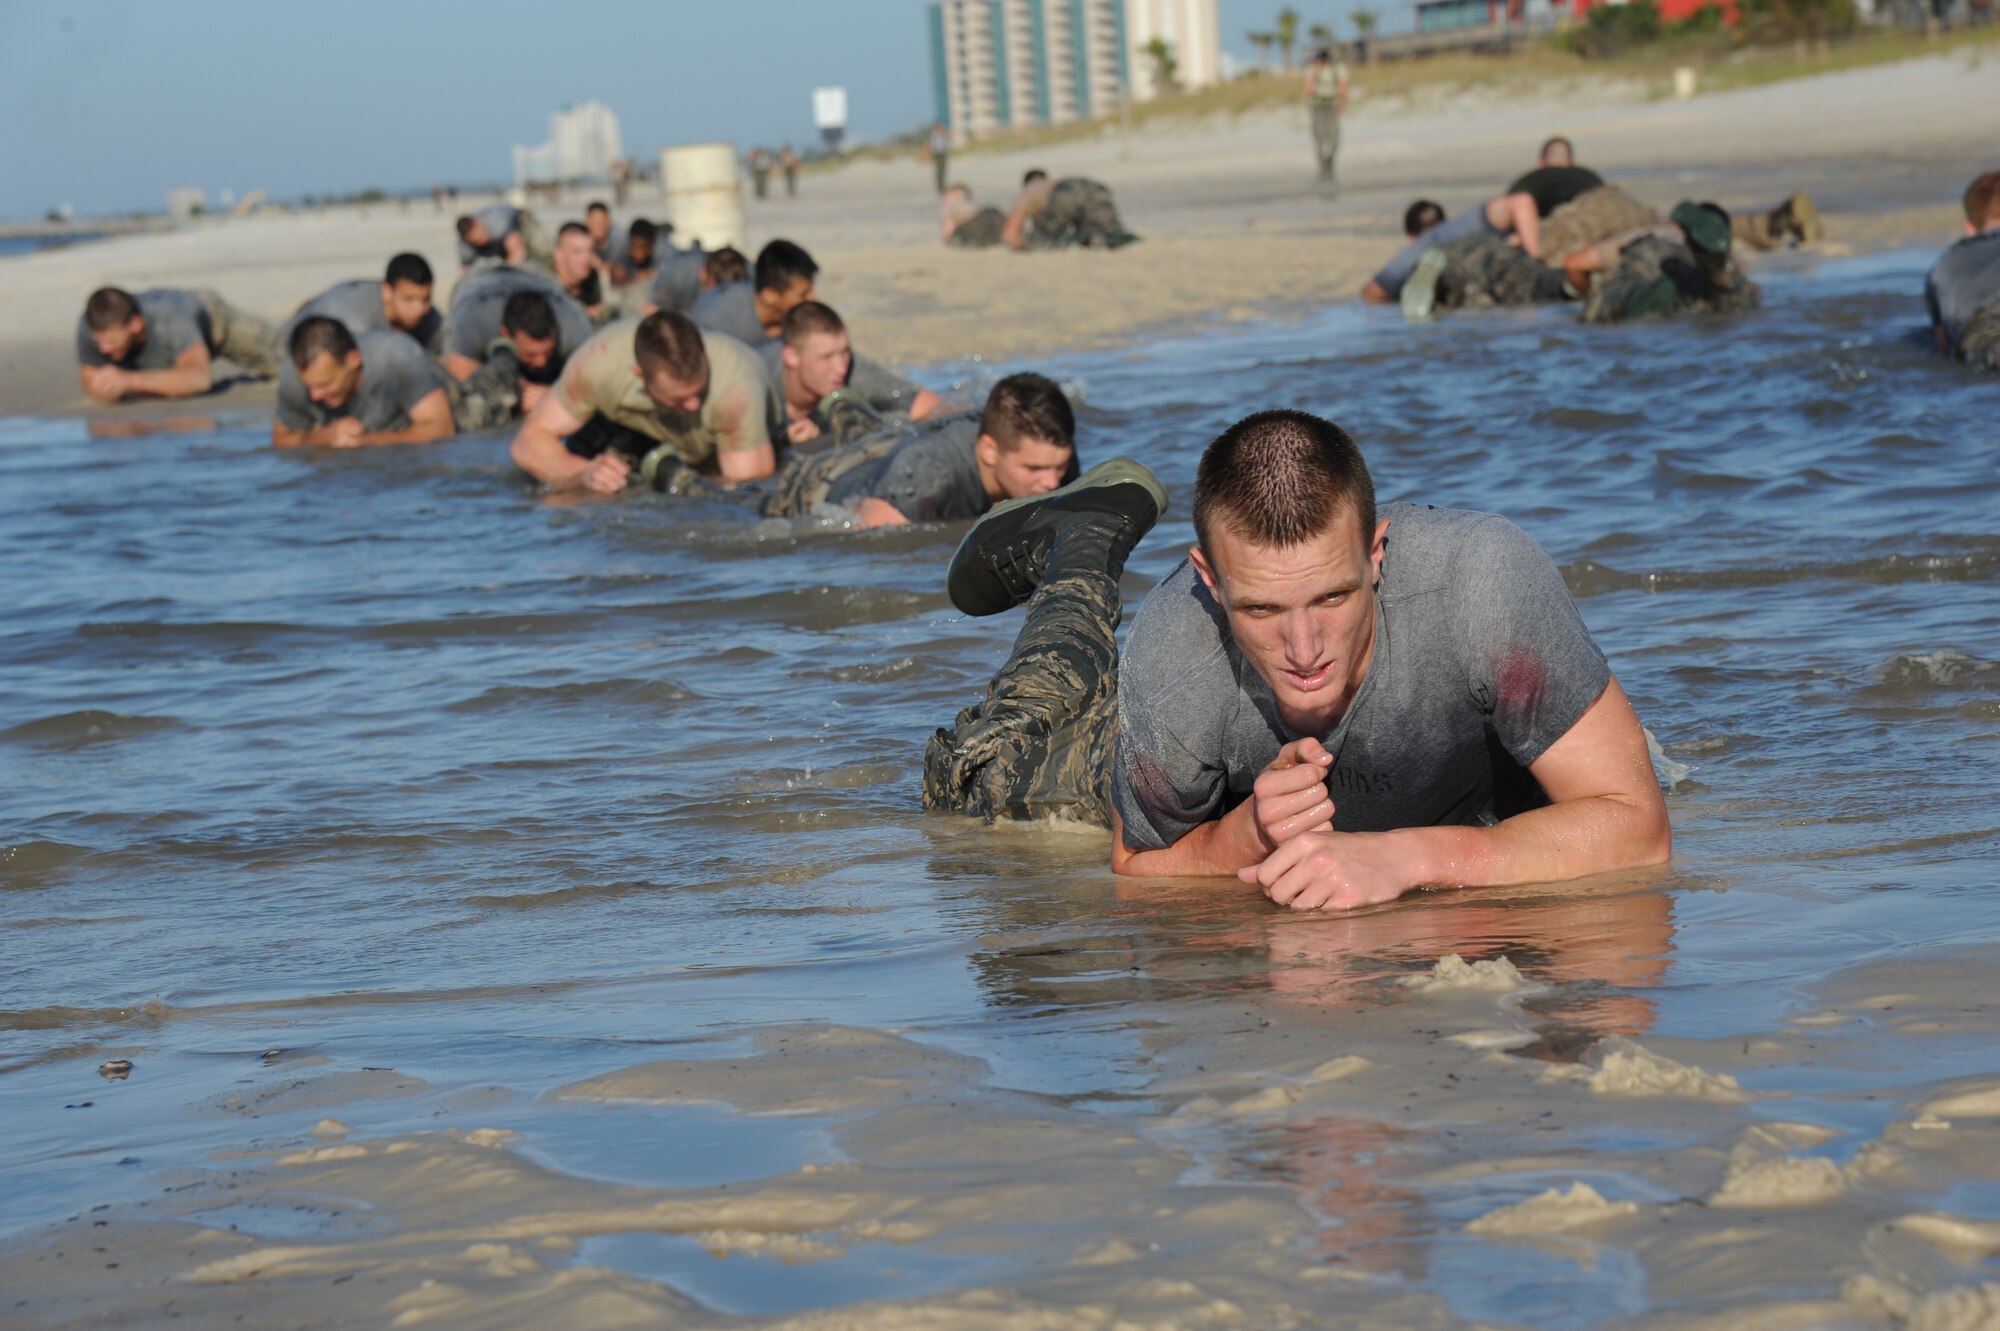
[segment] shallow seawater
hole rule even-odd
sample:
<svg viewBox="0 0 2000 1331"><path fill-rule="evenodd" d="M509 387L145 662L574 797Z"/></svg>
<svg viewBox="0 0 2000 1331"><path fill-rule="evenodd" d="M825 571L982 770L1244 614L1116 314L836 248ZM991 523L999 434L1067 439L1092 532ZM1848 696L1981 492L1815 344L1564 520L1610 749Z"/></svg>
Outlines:
<svg viewBox="0 0 2000 1331"><path fill-rule="evenodd" d="M1155 1199L1245 1198L1304 1217L1284 1252L1448 1317L1579 1328L1729 1297L1731 1272L1653 1263L1632 1243L1522 1246L1463 1232L1493 1206L1584 1179L1607 1198L1667 1206L1707 1160L1764 1117L1825 1128L1813 1152L1842 1162L1943 1081L2000 1075L1992 1022L1878 1023L1815 1056L1755 1049L1868 989L1873 967L1959 975L2000 937L2000 457L1993 422L2000 384L1933 361L1918 336L1921 254L1778 271L1756 316L1587 330L1563 311L1499 312L1414 326L1361 309L1221 328L1038 364L1081 391L1084 462L1127 453L1156 468L1177 506L1132 561L1128 601L1169 572L1190 540L1185 507L1200 446L1247 410L1289 404L1333 416L1364 445L1383 496L1503 512L1548 547L1660 749L1678 841L1671 871L1578 888L1426 895L1351 918L1295 918L1230 885L1149 889L1113 882L1099 832L976 825L918 809L920 749L999 665L1018 620L967 621L941 590L957 529L855 534L650 497L557 505L520 483L495 437L338 455L270 451L257 413L228 411L190 430L111 439L77 421L0 420L0 771L0 1123L0 1233L155 1195L238 1151L287 1148L329 1114L365 1137L494 1127L520 1134L511 1151L561 1179L710 1191L820 1168L911 1171L972 1195L1008 1184L1017 1156L972 1165L981 1136L1069 1144L1078 1185L1126 1186L1122 1150L1173 1161ZM1040 1223L937 1219L920 1234L763 1256L675 1229L585 1235L574 1259L661 1281L723 1313L754 1315L1011 1283L1059 1264L1084 1221L1053 1206ZM1572 1063L1614 1035L1728 1069L1757 1100L1731 1121L1575 1114L1560 1096L1515 1120L1449 1099L1494 1025L1481 1076ZM772 1042L823 1029L876 1032L950 1060L949 1070L863 1068L733 1100L693 1074L772 1057ZM1402 1080L1394 1115L1376 1085L1339 1114L1318 1101L1209 1112L1282 1061L1355 1050ZM1535 987L1463 1021L1395 984L1447 955L1512 961ZM391 1223L220 1199L209 1215L285 1243ZM1928 1204L2000 1219L1993 1161ZM1860 1243L1813 1275L1773 1277L1772 1294L1834 1298ZM578 1085L665 1060L680 1070L644 1095L598 1094ZM927 1157L923 1106L964 1102L966 1138ZM976 395L997 367L967 366L959 386Z"/></svg>

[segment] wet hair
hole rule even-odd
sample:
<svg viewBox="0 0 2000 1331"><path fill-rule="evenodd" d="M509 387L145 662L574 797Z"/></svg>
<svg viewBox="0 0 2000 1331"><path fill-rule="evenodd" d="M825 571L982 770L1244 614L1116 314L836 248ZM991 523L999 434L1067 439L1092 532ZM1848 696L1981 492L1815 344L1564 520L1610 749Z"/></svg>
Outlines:
<svg viewBox="0 0 2000 1331"><path fill-rule="evenodd" d="M422 256L411 252L404 252L396 255L391 259L385 272L384 281L391 286L406 283L427 287L434 286L434 276L432 268Z"/></svg>
<svg viewBox="0 0 2000 1331"><path fill-rule="evenodd" d="M587 205L586 210L586 215L598 212L603 212L608 216L610 212L609 206L601 200L594 200Z"/></svg>
<svg viewBox="0 0 2000 1331"><path fill-rule="evenodd" d="M1071 405L1059 386L1043 375L1026 371L1005 377L990 392L980 417L980 435L992 437L1002 451L1013 451L1029 438L1067 447L1074 447L1075 419Z"/></svg>
<svg viewBox="0 0 2000 1331"><path fill-rule="evenodd" d="M562 224L558 230L557 237L558 243L564 237L571 234L583 235L588 238L588 230L581 222L570 221Z"/></svg>
<svg viewBox="0 0 2000 1331"><path fill-rule="evenodd" d="M628 240L642 240L650 242L657 242L658 231L655 225L651 220L644 218L634 219L628 229Z"/></svg>
<svg viewBox="0 0 2000 1331"><path fill-rule="evenodd" d="M1047 172L1039 168L1032 168L1025 173L1022 179L1023 187L1047 178Z"/></svg>
<svg viewBox="0 0 2000 1331"><path fill-rule="evenodd" d="M708 359L700 330L687 316L677 311L659 310L641 320L634 334L635 356L643 377L647 382L662 376L683 384L707 376Z"/></svg>
<svg viewBox="0 0 2000 1331"><path fill-rule="evenodd" d="M1543 142L1538 153L1538 160L1546 162L1550 155L1559 149L1566 160L1561 163L1548 163L1552 165L1574 165L1574 146L1566 136L1553 136Z"/></svg>
<svg viewBox="0 0 2000 1331"><path fill-rule="evenodd" d="M1986 172L1971 182L1963 197L1963 205L1967 220L1978 228L2000 219L2000 170Z"/></svg>
<svg viewBox="0 0 2000 1331"><path fill-rule="evenodd" d="M727 246L709 253L704 261L704 273L712 285L718 288L749 280L750 271L748 261L742 253L733 247Z"/></svg>
<svg viewBox="0 0 2000 1331"><path fill-rule="evenodd" d="M782 320L781 337L785 345L796 348L803 345L808 338L817 335L841 333L845 331L844 321L830 306L818 301L806 301L790 310Z"/></svg>
<svg viewBox="0 0 2000 1331"><path fill-rule="evenodd" d="M477 224L477 220L472 215L460 215L456 221L456 233L462 239L469 240L470 234Z"/></svg>
<svg viewBox="0 0 2000 1331"><path fill-rule="evenodd" d="M99 332L125 325L142 313L134 295L121 288L107 286L96 290L86 299L85 320L90 331Z"/></svg>
<svg viewBox="0 0 2000 1331"><path fill-rule="evenodd" d="M758 291L785 292L800 278L810 282L819 272L818 266L807 251L795 243L785 239L773 239L760 251L755 264L755 286Z"/></svg>
<svg viewBox="0 0 2000 1331"><path fill-rule="evenodd" d="M521 290L510 295L503 308L500 327L516 336L525 336L539 340L557 337L558 325L552 302L541 291Z"/></svg>
<svg viewBox="0 0 2000 1331"><path fill-rule="evenodd" d="M300 321L294 328L289 338L288 351L295 368L303 372L319 355L326 354L339 363L358 349L353 335L343 323L328 316L312 316Z"/></svg>
<svg viewBox="0 0 2000 1331"><path fill-rule="evenodd" d="M1406 237L1414 239L1447 220L1445 210L1437 203L1428 199L1418 199L1411 204L1404 214L1403 226Z"/></svg>
<svg viewBox="0 0 2000 1331"><path fill-rule="evenodd" d="M1218 520L1243 539L1262 547L1281 548L1298 545L1328 530L1345 510L1357 513L1365 539L1372 540L1376 522L1375 491L1365 461L1351 437L1334 423L1302 411L1283 409L1256 413L1233 424L1206 447L1198 466L1193 512L1198 544L1208 550Z"/></svg>

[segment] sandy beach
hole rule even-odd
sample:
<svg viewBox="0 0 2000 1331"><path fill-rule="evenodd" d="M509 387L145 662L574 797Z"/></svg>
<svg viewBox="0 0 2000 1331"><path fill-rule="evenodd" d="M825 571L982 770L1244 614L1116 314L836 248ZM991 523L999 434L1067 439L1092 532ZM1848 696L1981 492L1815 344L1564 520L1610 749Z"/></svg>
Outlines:
<svg viewBox="0 0 2000 1331"><path fill-rule="evenodd" d="M822 266L820 293L850 321L860 349L904 365L1016 358L1115 341L1152 329L1346 302L1400 242L1400 215L1413 196L1433 196L1454 211L1482 200L1527 166L1540 139L1559 131L1577 140L1580 159L1662 207L1684 197L1712 198L1733 209L1768 206L1794 189L1810 192L1827 215L1829 255L1909 245L1941 247L1956 235L1963 182L1990 165L1991 124L1937 108L1981 104L1992 76L1975 54L1934 57L1680 101L1648 100L1641 88L1619 84L1577 85L1527 97L1489 93L1369 102L1364 69L1344 132L1339 193L1323 192L1312 179L1304 110L1149 126L1024 153L964 153L951 170L983 199L1005 201L1030 165L1112 184L1127 222L1146 242L1116 253L1015 254L948 250L937 242L928 166L918 161L866 161L804 177L800 197L747 203L748 248L781 234L808 246ZM426 254L447 289L456 272L450 218L419 204L250 219L219 219L166 235L130 237L0 262L9 299L0 314L0 410L17 414L85 410L75 379L72 334L82 299L99 284L206 286L275 321L333 282L377 273L388 255L406 249ZM231 406L268 403L269 391L244 384L213 402Z"/></svg>

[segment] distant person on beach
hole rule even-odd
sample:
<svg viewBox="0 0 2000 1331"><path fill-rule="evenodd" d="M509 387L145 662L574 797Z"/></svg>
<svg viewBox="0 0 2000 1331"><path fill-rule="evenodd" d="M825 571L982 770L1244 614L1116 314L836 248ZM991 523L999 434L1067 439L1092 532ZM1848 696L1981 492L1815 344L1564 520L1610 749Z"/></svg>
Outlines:
<svg viewBox="0 0 2000 1331"><path fill-rule="evenodd" d="M2000 171L1991 171L1976 178L1964 193L1965 235L1946 250L1926 276L1925 300L1939 353L1984 369L2000 369Z"/></svg>
<svg viewBox="0 0 2000 1331"><path fill-rule="evenodd" d="M844 447L796 456L780 475L765 509L767 516L802 516L838 510L850 513L861 528L971 519L1006 500L1049 493L1075 475L1074 411L1058 386L1040 374L1020 373L999 381L979 413L959 413L880 433Z"/></svg>
<svg viewBox="0 0 2000 1331"><path fill-rule="evenodd" d="M980 206L973 201L970 188L963 184L953 184L943 191L940 201L940 235L944 243L961 247L984 248L1000 244L1007 220L1006 214L992 206Z"/></svg>
<svg viewBox="0 0 2000 1331"><path fill-rule="evenodd" d="M695 302L691 316L700 327L725 333L754 349L778 339L784 318L795 307L813 298L818 266L807 251L789 240L773 239L759 252L751 281L716 286L702 294Z"/></svg>
<svg viewBox="0 0 2000 1331"><path fill-rule="evenodd" d="M657 227L650 219L637 218L615 239L610 268L613 284L619 288L627 288L651 283L656 274L660 257Z"/></svg>
<svg viewBox="0 0 2000 1331"><path fill-rule="evenodd" d="M753 183L755 197L759 200L767 199L769 175L771 166L771 155L766 149L759 147L751 150L747 160Z"/></svg>
<svg viewBox="0 0 2000 1331"><path fill-rule="evenodd" d="M932 166L936 192L942 196L947 192L948 167L952 140L950 130L940 121L931 126L926 143L926 151Z"/></svg>
<svg viewBox="0 0 2000 1331"><path fill-rule="evenodd" d="M374 331L355 334L336 318L315 315L299 321L289 337L287 361L279 382L271 442L278 447L313 445L337 448L426 442L452 436L456 429L442 373L420 345L400 333Z"/></svg>
<svg viewBox="0 0 2000 1331"><path fill-rule="evenodd" d="M1639 719L1581 619L1555 562L1524 531L1497 515L1400 503L1379 512L1361 452L1336 424L1296 411L1265 411L1240 420L1208 445L1197 470L1190 557L1146 596L1118 656L1119 579L1131 550L1166 510L1167 494L1145 468L1122 459L1101 464L1054 494L996 507L970 531L951 562L947 586L954 605L973 616L1029 607L1011 655L982 699L933 736L925 752L925 806L993 819L1062 816L1111 827L1114 872L1151 877L1235 875L1291 909L1344 909L1392 900L1414 889L1548 882L1663 863L1670 856L1671 829Z"/></svg>
<svg viewBox="0 0 2000 1331"><path fill-rule="evenodd" d="M615 256L615 243L611 210L607 204L599 200L587 204L584 226L590 240L595 261L607 272Z"/></svg>
<svg viewBox="0 0 2000 1331"><path fill-rule="evenodd" d="M599 267L589 232L583 224L568 222L559 229L555 245L545 268L562 288L582 305L594 323L603 323L614 317L616 312L608 305L606 289L608 281Z"/></svg>
<svg viewBox="0 0 2000 1331"><path fill-rule="evenodd" d="M655 489L672 490L692 476L718 477L726 483L759 479L776 471L775 452L767 430L769 387L761 358L734 338L700 329L684 314L661 310L640 320L618 322L596 333L570 360L552 392L526 417L509 450L518 467L551 488L612 495L636 480Z"/></svg>
<svg viewBox="0 0 2000 1331"><path fill-rule="evenodd" d="M1425 264L1426 254L1436 248L1476 237L1491 237L1516 246L1531 259L1540 257L1539 218L1532 196L1524 192L1512 192L1448 219L1442 206L1428 199L1415 200L1405 211L1404 226L1407 244L1365 284L1360 294L1365 303L1395 303L1403 298L1405 284L1421 271L1431 281L1443 268L1442 258L1432 258Z"/></svg>
<svg viewBox="0 0 2000 1331"><path fill-rule="evenodd" d="M280 332L276 341L279 356L285 356L291 330L303 318L319 315L337 318L354 334L373 331L400 332L414 339L434 357L441 357L445 350L445 321L433 304L434 276L430 265L421 255L405 252L392 257L381 280L357 279L337 284L302 305Z"/></svg>
<svg viewBox="0 0 2000 1331"><path fill-rule="evenodd" d="M1076 177L1052 181L1044 170L1032 169L1024 174L1022 189L1004 221L1001 242L1015 251L1077 247L1116 249L1139 239L1123 228L1111 190L1097 181Z"/></svg>
<svg viewBox="0 0 2000 1331"><path fill-rule="evenodd" d="M535 259L547 260L548 252L547 239L533 214L504 203L496 203L457 219L458 250L463 268L469 268L480 262L504 263L519 266Z"/></svg>
<svg viewBox="0 0 2000 1331"><path fill-rule="evenodd" d="M1335 59L1330 48L1322 46L1315 51L1305 73L1304 94L1311 120L1311 129L1320 180L1331 183L1335 178L1335 162L1340 138L1340 118L1346 107L1349 91L1349 72L1345 63Z"/></svg>
<svg viewBox="0 0 2000 1331"><path fill-rule="evenodd" d="M771 436L774 443L798 448L812 444L849 442L857 425L861 431L879 427L891 416L918 422L938 411L942 399L885 366L853 352L845 324L833 309L817 301L806 301L789 311L782 322L780 338L761 347L772 389ZM850 401L866 409L840 418L839 406Z"/></svg>
<svg viewBox="0 0 2000 1331"><path fill-rule="evenodd" d="M797 194L797 182L800 165L800 157L788 142L781 148L778 160L784 176L787 198L795 198Z"/></svg>
<svg viewBox="0 0 2000 1331"><path fill-rule="evenodd" d="M463 279L454 291L450 315L450 347L442 362L454 385L452 409L461 430L486 428L532 411L561 373L570 357L595 331L584 307L555 282L535 269L481 268Z"/></svg>
<svg viewBox="0 0 2000 1331"><path fill-rule="evenodd" d="M76 341L80 387L89 396L105 403L143 397L187 398L208 392L214 385L213 360L225 358L251 377L268 378L276 372L271 326L208 290L150 289L135 295L119 287L103 287L92 293L78 322Z"/></svg>

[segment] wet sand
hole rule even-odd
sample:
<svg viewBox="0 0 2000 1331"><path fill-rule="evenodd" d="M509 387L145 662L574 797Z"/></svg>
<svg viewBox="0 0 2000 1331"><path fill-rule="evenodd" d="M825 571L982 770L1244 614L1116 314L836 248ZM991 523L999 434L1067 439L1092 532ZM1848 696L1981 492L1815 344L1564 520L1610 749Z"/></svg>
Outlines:
<svg viewBox="0 0 2000 1331"><path fill-rule="evenodd" d="M1767 206L1794 188L1811 192L1828 215L1828 252L1947 244L1958 232L1957 196L1968 179L1991 166L1991 125L1940 108L1983 104L1991 74L1965 55L1932 58L1675 102L1650 101L1626 86L1574 87L1535 97L1470 94L1423 104L1369 103L1363 90L1345 126L1338 193L1313 182L1303 111L1151 127L1021 154L962 153L951 172L987 201L1004 201L1029 165L1106 180L1143 243L1119 252L1032 255L949 250L937 243L928 165L912 160L862 163L803 177L801 197L748 202L749 245L783 234L806 244L822 264L821 295L844 313L868 353L902 364L1016 358L1120 341L1146 332L1348 300L1400 242L1400 217L1410 198L1425 194L1456 210L1475 204L1528 166L1539 140L1558 130L1577 139L1581 159L1661 207L1691 195L1736 208ZM9 299L0 309L0 411L43 413L88 409L76 385L72 340L76 311L97 284L210 286L275 322L332 282L373 274L398 249L424 252L441 276L441 306L456 272L449 218L424 205L211 222L171 234L120 239L0 262ZM215 405L266 406L270 389L239 384ZM655 203L641 194L630 212Z"/></svg>

